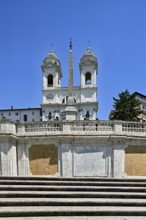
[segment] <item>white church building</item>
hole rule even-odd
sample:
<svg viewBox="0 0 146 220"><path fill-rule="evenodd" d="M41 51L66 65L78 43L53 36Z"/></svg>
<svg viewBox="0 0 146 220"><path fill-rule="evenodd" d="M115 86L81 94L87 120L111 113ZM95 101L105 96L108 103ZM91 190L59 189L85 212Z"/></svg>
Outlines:
<svg viewBox="0 0 146 220"><path fill-rule="evenodd" d="M51 51L44 60L42 66L43 81L42 96L42 103L40 108L16 109L13 108L0 110L0 175L5 176L23 176L44 175L51 176L74 177L78 176L117 177L123 178L130 176L146 176L146 123L142 122L108 121L103 121L97 120L97 114L98 108L96 79L98 71L98 65L97 58L89 47L81 58L79 64L81 85L77 87L73 87L73 59L72 42L70 42L69 49L69 79L68 88L61 86L61 79L62 75L61 64L54 51Z"/></svg>
<svg viewBox="0 0 146 220"><path fill-rule="evenodd" d="M42 101L41 108L16 109L8 109L0 110L0 115L18 122L31 121L38 121L43 120L41 121L56 120L60 120L64 119L64 110L65 110L68 98L68 87L61 87L61 83L62 73L61 64L54 51L52 49L44 60L42 66L43 80L42 97ZM97 98L97 90L96 81L98 65L97 59L90 48L88 48L85 53L80 60L79 66L80 70L80 79L81 85L79 86L73 87L73 97L75 102L74 105L77 110L76 120L82 120L86 119L95 120L96 118L98 107ZM71 49L69 53L72 57L72 53ZM70 60L70 65L72 65L72 60Z"/></svg>

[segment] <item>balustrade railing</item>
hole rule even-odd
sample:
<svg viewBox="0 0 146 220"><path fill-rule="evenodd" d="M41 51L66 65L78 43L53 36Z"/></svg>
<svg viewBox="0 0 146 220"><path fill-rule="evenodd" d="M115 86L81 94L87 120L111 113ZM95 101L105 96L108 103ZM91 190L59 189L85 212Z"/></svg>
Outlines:
<svg viewBox="0 0 146 220"><path fill-rule="evenodd" d="M81 131L96 132L110 132L119 133L119 132L124 134L127 133L146 133L146 123L129 122L119 121L93 121L87 120L85 121L76 121L70 122L52 121L36 122L26 123L25 126L25 132L46 132L57 131L74 132L78 131L83 132ZM118 124L118 129L117 127ZM66 128L67 126L67 130Z"/></svg>
<svg viewBox="0 0 146 220"><path fill-rule="evenodd" d="M87 120L73 121L72 122L68 121L42 121L34 122L18 123L8 120L4 119L6 120L0 120L0 133L11 133L19 135L25 135L31 133L29 134L36 132L39 136L39 133L43 134L43 132L48 134L50 133L55 135L56 132L60 132L66 134L77 134L78 132L81 134L86 134L89 132L90 135L93 131L93 133L102 134L114 134L126 135L130 134L135 135L146 136L146 123L136 122L114 121L102 121L98 120L94 121Z"/></svg>
<svg viewBox="0 0 146 220"><path fill-rule="evenodd" d="M107 121L89 121L85 120L87 121L78 121L72 122L70 126L72 132L73 131L113 131L113 122Z"/></svg>
<svg viewBox="0 0 146 220"><path fill-rule="evenodd" d="M146 123L141 123L127 122L123 122L122 125L122 131L125 132L130 132L131 134L131 132L146 133Z"/></svg>
<svg viewBox="0 0 146 220"><path fill-rule="evenodd" d="M39 132L54 131L62 131L62 123L58 121L50 121L52 122L45 121L47 122L43 121L45 122L39 122L27 123L25 126L25 131L28 132Z"/></svg>

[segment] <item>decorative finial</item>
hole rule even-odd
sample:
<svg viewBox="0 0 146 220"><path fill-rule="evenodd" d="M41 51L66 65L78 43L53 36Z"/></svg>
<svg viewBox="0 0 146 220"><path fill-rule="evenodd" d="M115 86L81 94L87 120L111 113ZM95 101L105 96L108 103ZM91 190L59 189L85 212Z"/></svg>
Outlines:
<svg viewBox="0 0 146 220"><path fill-rule="evenodd" d="M88 48L90 48L90 43L91 43L89 39L88 41Z"/></svg>
<svg viewBox="0 0 146 220"><path fill-rule="evenodd" d="M53 46L54 46L52 42L51 44L51 51L53 51Z"/></svg>
<svg viewBox="0 0 146 220"><path fill-rule="evenodd" d="M71 51L72 49L72 38L70 38L70 45L69 46Z"/></svg>

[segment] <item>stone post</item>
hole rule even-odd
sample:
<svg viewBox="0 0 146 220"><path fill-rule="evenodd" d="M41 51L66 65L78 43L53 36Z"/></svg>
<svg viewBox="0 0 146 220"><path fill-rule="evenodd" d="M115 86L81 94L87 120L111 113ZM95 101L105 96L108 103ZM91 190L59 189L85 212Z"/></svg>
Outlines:
<svg viewBox="0 0 146 220"><path fill-rule="evenodd" d="M121 133L122 131L122 121L115 121L113 122L114 128L115 133Z"/></svg>
<svg viewBox="0 0 146 220"><path fill-rule="evenodd" d="M8 133L11 134L9 133L13 134L16 134L16 126L15 122L9 119L3 118L0 120L0 133L6 133L4 134Z"/></svg>
<svg viewBox="0 0 146 220"><path fill-rule="evenodd" d="M25 124L21 123L18 123L17 126L17 132L22 135L25 133Z"/></svg>
<svg viewBox="0 0 146 220"><path fill-rule="evenodd" d="M123 140L117 138L113 138L112 142L113 148L112 166L112 176L115 178L121 178L125 176L124 169L125 155L124 151L126 143L127 143L126 140L123 139Z"/></svg>

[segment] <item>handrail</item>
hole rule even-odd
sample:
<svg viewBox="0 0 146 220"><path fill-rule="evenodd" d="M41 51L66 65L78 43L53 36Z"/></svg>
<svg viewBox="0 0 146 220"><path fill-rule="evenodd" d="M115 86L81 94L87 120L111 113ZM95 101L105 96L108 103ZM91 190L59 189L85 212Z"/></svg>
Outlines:
<svg viewBox="0 0 146 220"><path fill-rule="evenodd" d="M136 122L119 121L97 120L92 120L94 121L88 120L64 121L55 120L53 121L37 121L21 123L17 123L9 120L0 120L0 133L8 132L15 133L18 135L28 135L35 132L37 134L41 133L41 135L44 133L49 135L49 133L54 134L57 132L59 134L61 131L61 134L76 134L80 133L85 134L93 134L91 133L98 134L117 134L126 135L130 134L139 135L145 135L146 137L146 123Z"/></svg>

